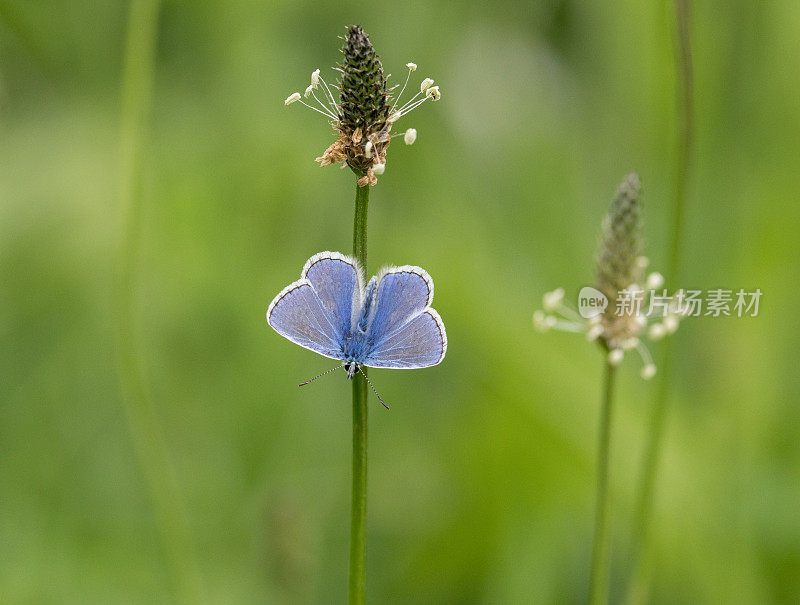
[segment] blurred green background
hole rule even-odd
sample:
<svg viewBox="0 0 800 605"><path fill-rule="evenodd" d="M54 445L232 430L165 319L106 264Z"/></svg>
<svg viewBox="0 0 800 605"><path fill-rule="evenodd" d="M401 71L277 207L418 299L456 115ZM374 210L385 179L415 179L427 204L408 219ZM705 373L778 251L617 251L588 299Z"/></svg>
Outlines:
<svg viewBox="0 0 800 605"><path fill-rule="evenodd" d="M600 352L576 335L534 332L530 319L544 292L563 285L571 297L593 278L592 256L602 216L622 175L636 169L645 187L647 251L655 270L665 265L674 177L676 119L672 5L664 1L429 2L413 6L354 3L174 0L161 7L151 116L144 137L142 255L137 267L137 323L148 380L171 459L205 599L215 603L336 603L345 601L350 497L350 384L339 374L301 390L296 384L331 366L329 361L291 344L270 330L263 315L272 296L298 276L305 259L322 249L349 252L352 238L353 175L312 161L333 139L322 117L282 99L307 85L311 70L334 65L346 24L360 22L395 78L411 60L441 85L443 97L401 121L420 132L415 146L391 145L386 173L371 193L369 269L388 263L421 265L431 273L451 345L442 366L414 372L373 371L371 377L392 411L371 402L368 535L368 601L375 603L480 603L583 602L586 598L594 502L594 458L602 369ZM128 427L116 359L114 286L123 230L120 163L120 87L128 4L109 0L62 2L2 0L0 11L0 598L5 603L171 602L175 596L154 510ZM656 509L653 602L758 603L800 601L800 383L796 316L800 173L800 8L796 1L709 0L692 6L696 115L681 283L686 288L759 288L764 292L759 318L687 319L675 337L675 377ZM622 600L630 570L634 490L655 384L640 381L638 361L622 365L613 438L614 530L612 600Z"/></svg>

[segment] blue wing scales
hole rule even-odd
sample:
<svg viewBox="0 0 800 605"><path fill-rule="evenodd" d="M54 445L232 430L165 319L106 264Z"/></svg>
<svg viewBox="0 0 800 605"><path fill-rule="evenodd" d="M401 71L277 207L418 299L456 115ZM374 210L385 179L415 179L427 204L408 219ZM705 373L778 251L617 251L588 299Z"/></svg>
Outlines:
<svg viewBox="0 0 800 605"><path fill-rule="evenodd" d="M275 297L267 310L267 320L270 326L283 336L298 345L334 359L344 359L343 348L344 340L350 329L354 305L360 303L360 289L361 277L353 260L341 254L330 252L324 252L311 257L305 265L301 274L301 279L291 284Z"/></svg>
<svg viewBox="0 0 800 605"><path fill-rule="evenodd" d="M438 313L430 307L433 299L433 282L428 273L417 266L391 267L379 277L375 303L367 334L367 341L371 343L361 363L370 367L405 369L428 367L440 363L445 356L447 345L445 328Z"/></svg>
<svg viewBox="0 0 800 605"><path fill-rule="evenodd" d="M350 332L354 314L360 310L362 283L363 279L354 260L341 254L332 252L324 252L311 257L304 267L302 275L310 284L318 296L323 307L334 320L338 334L344 335Z"/></svg>
<svg viewBox="0 0 800 605"><path fill-rule="evenodd" d="M404 369L422 368L436 365L442 361L446 353L447 341L445 329L442 320L434 309L427 309L409 321L392 334L378 341L365 357L362 363L369 367Z"/></svg>

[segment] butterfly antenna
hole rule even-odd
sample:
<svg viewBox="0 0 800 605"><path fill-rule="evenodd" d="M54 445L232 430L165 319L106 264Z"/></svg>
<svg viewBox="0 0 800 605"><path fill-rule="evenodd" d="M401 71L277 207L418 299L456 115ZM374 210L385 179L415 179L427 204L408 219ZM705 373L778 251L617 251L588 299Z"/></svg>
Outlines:
<svg viewBox="0 0 800 605"><path fill-rule="evenodd" d="M367 376L363 371L359 365L358 371L362 374L369 385L382 405L388 410L390 409L388 405L382 399L373 385Z"/></svg>
<svg viewBox="0 0 800 605"><path fill-rule="evenodd" d="M330 373L342 367L344 367L340 365L335 367L316 376L315 377L300 384L298 386L302 387L325 375Z"/></svg>

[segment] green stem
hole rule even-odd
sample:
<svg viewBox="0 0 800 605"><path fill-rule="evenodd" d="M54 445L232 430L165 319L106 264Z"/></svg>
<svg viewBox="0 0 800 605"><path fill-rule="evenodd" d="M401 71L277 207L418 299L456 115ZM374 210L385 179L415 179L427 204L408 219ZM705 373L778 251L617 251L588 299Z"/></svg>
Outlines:
<svg viewBox="0 0 800 605"><path fill-rule="evenodd" d="M678 87L678 131L676 173L676 179L670 243L667 270L667 278L677 279L680 266L683 230L683 219L693 134L693 74L689 27L689 0L675 0L676 41L675 46Z"/></svg>
<svg viewBox="0 0 800 605"><path fill-rule="evenodd" d="M615 371L615 366L606 360L605 385L600 418L597 466L597 485L594 534L590 584L590 604L595 605L607 603L610 572L610 548L611 544L610 533L611 522L610 511L611 498L609 486L610 440L612 417L612 402Z"/></svg>
<svg viewBox="0 0 800 605"><path fill-rule="evenodd" d="M349 582L349 601L351 605L364 603L365 597L366 569L365 565L366 543L367 468L367 409L368 391L365 377L357 373L353 379L353 443L352 476L351 527ZM361 268L366 272L367 252L367 221L369 194L369 186L360 187L356 184L353 245L353 253ZM361 372L367 372L364 367Z"/></svg>
<svg viewBox="0 0 800 605"><path fill-rule="evenodd" d="M117 352L126 416L137 457L154 506L157 524L177 599L185 604L199 602L199 577L192 554L187 523L180 502L177 483L170 461L162 430L143 370L139 332L135 326L137 273L142 233L142 180L145 132L152 92L159 5L159 0L134 0L130 5L123 71L120 162L120 191L125 219L116 295Z"/></svg>
<svg viewBox="0 0 800 605"><path fill-rule="evenodd" d="M18 3L12 2L5 0L0 0L0 24L3 24L7 30L16 35L17 39L26 49L30 57L32 57L39 67L49 71L55 66L40 42L35 30L31 26L26 18L25 11L18 7Z"/></svg>
<svg viewBox="0 0 800 605"><path fill-rule="evenodd" d="M627 599L628 603L641 603L647 601L652 565L652 513L655 497L655 483L661 452L666 421L672 369L672 343L670 339L664 343L658 384L651 420L645 443L641 474L639 480L635 519L634 569ZM675 186L666 275L667 283L677 284L681 260L684 210L692 144L693 86L693 75L689 28L689 0L674 0L675 34L674 52L678 87L678 126Z"/></svg>

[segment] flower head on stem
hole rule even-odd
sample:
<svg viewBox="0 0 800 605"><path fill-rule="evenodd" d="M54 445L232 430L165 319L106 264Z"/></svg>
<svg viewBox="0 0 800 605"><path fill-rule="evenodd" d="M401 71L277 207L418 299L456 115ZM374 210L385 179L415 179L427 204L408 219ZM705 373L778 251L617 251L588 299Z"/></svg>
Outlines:
<svg viewBox="0 0 800 605"><path fill-rule="evenodd" d="M298 92L292 93L285 101L286 105L298 102L326 117L336 132L338 137L317 160L322 166L335 163L350 167L358 177L359 186L373 185L377 183L377 176L385 171L387 147L394 136L402 136L408 146L416 140L417 132L412 128L393 134L391 130L397 121L430 99L437 101L441 98L439 87L433 86L434 80L426 77L421 83L419 92L406 101L402 101L403 95L417 66L414 62L407 63L408 74L397 95L392 95L398 86L389 87L381 62L365 32L356 24L348 28L343 51L344 58L340 66L333 68L341 74L338 83L328 84L318 69L312 72L310 84L302 95ZM331 90L338 90L338 99Z"/></svg>
<svg viewBox="0 0 800 605"><path fill-rule="evenodd" d="M643 246L640 193L641 188L637 174L630 174L621 183L611 207L604 219L596 257L596 279L594 291L604 302L602 309L577 311L565 301L563 287L545 294L542 303L543 310L536 311L533 317L534 325L541 331L555 329L586 334L587 340L599 342L607 352L609 364L619 365L628 351L636 350L642 361L641 377L651 379L657 372L648 348L641 339L644 334L653 342L675 332L687 310L680 305L683 296L669 297L663 288L664 278L655 271L644 277L648 261L642 256Z"/></svg>

